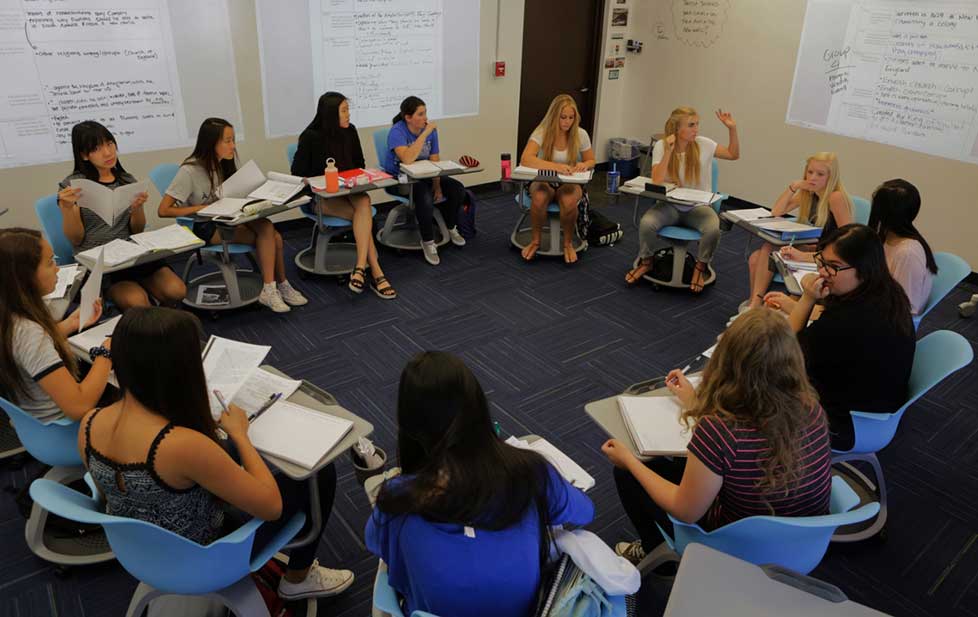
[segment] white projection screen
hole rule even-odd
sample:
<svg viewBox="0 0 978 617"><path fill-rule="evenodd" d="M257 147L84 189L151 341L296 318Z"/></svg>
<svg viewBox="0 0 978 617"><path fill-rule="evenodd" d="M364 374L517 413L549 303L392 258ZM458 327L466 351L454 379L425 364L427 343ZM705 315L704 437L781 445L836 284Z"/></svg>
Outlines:
<svg viewBox="0 0 978 617"><path fill-rule="evenodd" d="M808 0L786 123L972 163L978 163L978 3L940 0L909 2L899 0Z"/></svg>
<svg viewBox="0 0 978 617"><path fill-rule="evenodd" d="M144 151L188 146L194 142L199 124L207 116L222 116L235 125L239 139L243 138L243 125L236 81L226 0L0 0L0 135L0 167L5 168L72 160L70 132L73 125L84 120L96 120L107 126L116 137L123 152Z"/></svg>
<svg viewBox="0 0 978 617"><path fill-rule="evenodd" d="M266 134L268 138L297 135L313 118L317 99L324 91L339 91L350 99L352 122L360 128L389 124L402 99L412 94L425 100L428 114L433 119L475 115L479 112L479 60L480 0L256 0Z"/></svg>

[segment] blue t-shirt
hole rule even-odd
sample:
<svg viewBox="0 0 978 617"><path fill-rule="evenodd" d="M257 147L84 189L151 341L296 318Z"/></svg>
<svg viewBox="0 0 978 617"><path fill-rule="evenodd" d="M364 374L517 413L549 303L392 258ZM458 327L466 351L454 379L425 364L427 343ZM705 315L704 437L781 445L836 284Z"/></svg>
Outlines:
<svg viewBox="0 0 978 617"><path fill-rule="evenodd" d="M538 518L534 508L530 508L520 523L504 530L490 531L476 528L472 538L462 525L431 522L418 515L390 516L376 508L368 520L365 535L367 548L387 563L389 584L405 598L405 615L417 610L455 617L526 617L533 609L540 581ZM564 523L583 525L593 520L594 506L590 499L562 478L556 470L549 466L550 521L555 525ZM411 479L400 477L389 481L393 490Z"/></svg>
<svg viewBox="0 0 978 617"><path fill-rule="evenodd" d="M401 120L392 126L388 134L387 149L382 166L387 173L396 176L400 173L399 165L400 161L394 151L397 147L408 146L414 143L418 136L410 132L405 122ZM440 154L437 129L428 135L416 160L426 160L433 154Z"/></svg>

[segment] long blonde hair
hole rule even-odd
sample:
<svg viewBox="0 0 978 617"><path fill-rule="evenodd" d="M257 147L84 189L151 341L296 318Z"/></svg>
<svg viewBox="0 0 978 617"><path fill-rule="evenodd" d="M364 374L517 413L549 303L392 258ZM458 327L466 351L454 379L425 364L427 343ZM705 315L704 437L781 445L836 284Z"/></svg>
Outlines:
<svg viewBox="0 0 978 617"><path fill-rule="evenodd" d="M853 203L842 182L839 167L838 157L832 152L820 152L808 157L803 172L803 178L807 177L808 166L813 162L825 163L829 168L829 175L826 186L815 207L814 217L812 212L814 199L814 193L803 189L799 191L799 207L798 220L804 222L809 221L816 226L824 228L830 213L830 197L834 191L839 191L844 197L850 216L853 210Z"/></svg>
<svg viewBox="0 0 978 617"><path fill-rule="evenodd" d="M541 158L548 161L552 161L556 139L560 131L559 120L560 114L564 107L570 106L573 110L575 115L574 121L568 132L567 145L568 164L575 164L580 156L580 142L579 131L580 115L575 101L570 95L561 94L553 99L543 120L536 130L542 133L542 143L540 148Z"/></svg>
<svg viewBox="0 0 978 617"><path fill-rule="evenodd" d="M680 153L674 145L667 167L668 175L677 184L681 186L695 186L699 184L700 178L699 160L700 156L699 146L695 139L689 142L685 151L685 164L684 177L680 178ZM673 110L665 124L664 133L665 137L672 135L678 140L678 133L683 119L698 116L697 112L693 107L682 106Z"/></svg>
<svg viewBox="0 0 978 617"><path fill-rule="evenodd" d="M813 406L817 405L817 394L808 381L801 349L786 319L778 312L758 307L741 315L723 335L704 371L702 384L697 388L697 404L682 413L682 421L688 426L706 417L715 417L725 422L746 425L756 428L767 439L770 455L759 461L764 475L757 485L771 490L790 490L800 475L798 465L800 449L800 437L804 434ZM819 412L826 423L824 412Z"/></svg>

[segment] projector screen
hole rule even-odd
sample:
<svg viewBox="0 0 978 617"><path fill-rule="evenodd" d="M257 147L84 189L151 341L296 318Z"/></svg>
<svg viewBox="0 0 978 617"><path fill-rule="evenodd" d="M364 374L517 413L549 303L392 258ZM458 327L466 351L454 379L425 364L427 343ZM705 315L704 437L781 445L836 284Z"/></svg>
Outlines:
<svg viewBox="0 0 978 617"><path fill-rule="evenodd" d="M200 122L208 116L222 116L236 126L238 139L243 138L226 0L60 0L52 2L0 0L0 157L0 168L72 160L70 133L73 125L83 120L97 120L114 132L121 152L152 150L192 145Z"/></svg>
<svg viewBox="0 0 978 617"><path fill-rule="evenodd" d="M787 117L790 124L905 148L910 150L978 164L978 4L949 1L908 2L897 0L808 0Z"/></svg>
<svg viewBox="0 0 978 617"><path fill-rule="evenodd" d="M426 102L428 116L434 119L471 115L479 113L479 52L480 0L310 0L288 4L273 0L256 0L266 135L270 137L298 135L314 116L319 95L332 89L350 98L352 122L361 128L389 124L403 98L412 94ZM301 4L301 13L288 9Z"/></svg>

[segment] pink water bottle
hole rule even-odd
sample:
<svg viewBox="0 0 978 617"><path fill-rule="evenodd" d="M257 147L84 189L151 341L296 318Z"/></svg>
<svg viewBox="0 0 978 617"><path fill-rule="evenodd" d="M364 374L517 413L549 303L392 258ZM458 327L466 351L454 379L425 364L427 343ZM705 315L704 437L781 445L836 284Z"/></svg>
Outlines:
<svg viewBox="0 0 978 617"><path fill-rule="evenodd" d="M511 178L511 155L508 153L501 153L501 175L502 179L507 180Z"/></svg>

